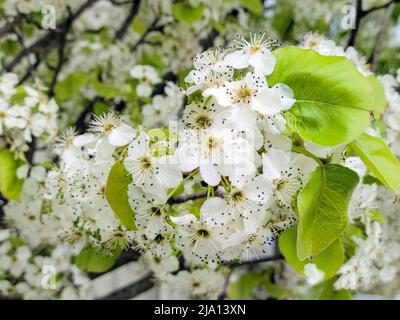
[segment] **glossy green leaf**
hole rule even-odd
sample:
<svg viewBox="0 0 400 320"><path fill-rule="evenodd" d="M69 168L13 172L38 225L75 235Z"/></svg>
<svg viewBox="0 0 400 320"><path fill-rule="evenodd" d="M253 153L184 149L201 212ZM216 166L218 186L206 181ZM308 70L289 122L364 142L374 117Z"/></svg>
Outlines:
<svg viewBox="0 0 400 320"><path fill-rule="evenodd" d="M330 246L317 255L311 260L307 259L300 261L297 255L297 228L293 228L284 231L279 238L279 248L288 263L298 272L303 275L304 271L304 266L309 263L315 263L318 269L324 272L324 279L327 280L334 276L343 263L344 261L344 247L338 239L333 242Z"/></svg>
<svg viewBox="0 0 400 320"><path fill-rule="evenodd" d="M88 272L104 272L111 268L122 251L122 249L117 249L112 254L108 254L101 252L90 246L85 246L76 258L75 263L81 270Z"/></svg>
<svg viewBox="0 0 400 320"><path fill-rule="evenodd" d="M274 72L268 77L269 85L284 83L293 90L296 102L292 108L285 113L288 129L298 133L303 139L320 145L331 146L349 142L358 136L368 127L370 120L370 113L373 109L373 96L372 87L368 79L361 75L351 62L346 57L323 56L313 51L294 47L288 47L273 51L277 62Z"/></svg>
<svg viewBox="0 0 400 320"><path fill-rule="evenodd" d="M366 78L368 79L373 90L373 113L375 118L379 118L386 106L386 101L384 89L382 85L378 79L375 76L371 75Z"/></svg>
<svg viewBox="0 0 400 320"><path fill-rule="evenodd" d="M136 229L134 217L135 214L132 210L129 203L128 194L128 187L132 180L131 176L126 170L121 159L114 164L114 165L110 171L107 183L106 190L106 197L108 202L110 206L121 221L127 229L132 230Z"/></svg>
<svg viewBox="0 0 400 320"><path fill-rule="evenodd" d="M312 172L309 181L299 194L298 199L299 223L298 230L297 249L298 259L303 260L315 256L330 246L339 236L347 225L348 220L347 207L353 191L359 180L358 175L353 171L345 167L335 164L327 164L329 165L319 167Z"/></svg>
<svg viewBox="0 0 400 320"><path fill-rule="evenodd" d="M388 188L395 193L399 192L400 188L400 162L393 154L382 139L368 135L364 133L350 144L352 149L361 159L365 164L370 172L384 184Z"/></svg>
<svg viewBox="0 0 400 320"><path fill-rule="evenodd" d="M16 174L18 168L26 163L26 162L20 159L15 159L14 153L9 150L0 150L0 191L7 199L14 200L18 200L23 187L24 181L23 179L18 179Z"/></svg>

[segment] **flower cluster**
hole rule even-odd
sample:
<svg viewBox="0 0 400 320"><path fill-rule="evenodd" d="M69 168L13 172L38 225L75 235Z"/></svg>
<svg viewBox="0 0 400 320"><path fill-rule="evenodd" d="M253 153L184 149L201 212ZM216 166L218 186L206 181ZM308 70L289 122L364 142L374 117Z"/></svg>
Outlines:
<svg viewBox="0 0 400 320"><path fill-rule="evenodd" d="M54 99L49 99L45 93L41 90L36 89L27 85L17 86L18 80L17 75L10 73L5 73L0 78L0 143L4 145L8 144L11 145L10 149L22 155L29 148L27 144L31 143L33 139L39 138L44 142L48 142L55 138L58 134L57 113L59 108Z"/></svg>
<svg viewBox="0 0 400 320"><path fill-rule="evenodd" d="M310 1L184 1L158 0L136 1L82 0L66 1L40 0L25 1L7 0L0 3L0 31L0 216L0 254L0 296L22 299L83 299L95 297L85 272L102 272L131 258L151 272L152 281L171 296L209 299L226 298L351 298L353 293L365 292L394 297L400 288L399 212L400 164L400 75L388 74L399 68L394 44L387 48L380 41L393 41L393 32L377 24L379 15L396 5L380 6L365 0L355 30L344 17L347 1L339 0L321 3ZM230 38L253 30L249 37ZM292 41L297 47L277 48Z"/></svg>
<svg viewBox="0 0 400 320"><path fill-rule="evenodd" d="M73 265L73 257L77 254L76 250L66 244L60 244L46 248L40 247L33 248L25 242L12 230L5 229L0 232L0 294L11 298L26 299L87 299L91 297L90 282L84 273L77 267ZM40 222L30 222L37 225Z"/></svg>
<svg viewBox="0 0 400 320"><path fill-rule="evenodd" d="M239 39L231 49L208 50L195 58L195 69L186 78L190 86L185 90L191 103L184 108L182 120L163 137L150 131L136 130L124 123L121 117L112 112L93 118L88 133L79 136L72 128L56 140L55 151L60 157L60 166L46 173L38 167L26 182L21 202L10 202L6 207L7 219L17 225L27 225L26 238L34 237L38 243L51 242L54 236L80 247L87 245L112 255L116 250L133 247L144 252L148 263L161 278L165 278L167 270L176 271L176 253L181 252L189 265L200 266L207 264L216 268L220 262L236 260L245 261L263 256L269 252L273 241L280 231L293 225L296 219L292 208L296 195L306 182L308 174L317 165L313 159L291 152L291 140L283 135L285 121L281 114L295 103L291 89L282 83L269 88L264 76L271 73L276 61L271 52L275 44L262 35L251 35L250 41ZM115 215L107 200L107 180L116 161L122 162L132 182L127 191L130 206L135 215L136 231L128 230ZM166 90L167 96L154 97L153 104L143 109L144 123L151 127L150 121L155 121L157 99L168 102L170 106L179 105L183 100L171 84ZM53 226L52 233L28 228L29 219L42 219L45 226ZM199 212L191 211L195 207L175 200L178 196L199 198ZM211 76L219 81L209 81Z"/></svg>

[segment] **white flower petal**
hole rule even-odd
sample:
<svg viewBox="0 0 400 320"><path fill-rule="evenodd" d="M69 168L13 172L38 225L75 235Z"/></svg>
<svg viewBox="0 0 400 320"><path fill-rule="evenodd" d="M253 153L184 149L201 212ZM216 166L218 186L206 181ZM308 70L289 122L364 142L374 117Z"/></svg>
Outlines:
<svg viewBox="0 0 400 320"><path fill-rule="evenodd" d="M279 179L284 171L288 169L290 164L290 159L288 155L280 150L272 149L263 155L263 173L266 178L270 180Z"/></svg>
<svg viewBox="0 0 400 320"><path fill-rule="evenodd" d="M229 54L224 58L224 63L237 69L240 69L245 68L249 66L249 54L247 54L244 50L240 50Z"/></svg>
<svg viewBox="0 0 400 320"><path fill-rule="evenodd" d="M253 67L256 72L260 72L264 75L268 75L272 73L275 67L276 61L276 59L270 51L261 51L251 54L248 60L249 64Z"/></svg>
<svg viewBox="0 0 400 320"><path fill-rule="evenodd" d="M221 176L218 172L216 166L215 166L211 164L204 164L200 165L200 172L203 179L206 183L212 186L215 186L219 184L221 177Z"/></svg>

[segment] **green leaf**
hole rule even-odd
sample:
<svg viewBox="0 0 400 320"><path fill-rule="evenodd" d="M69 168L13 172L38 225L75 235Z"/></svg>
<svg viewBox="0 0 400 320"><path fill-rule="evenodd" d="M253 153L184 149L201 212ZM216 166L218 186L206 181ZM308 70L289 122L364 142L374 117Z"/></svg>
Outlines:
<svg viewBox="0 0 400 320"><path fill-rule="evenodd" d="M239 300L247 299L251 298L251 294L254 289L258 288L261 284L262 279L261 274L254 272L248 272L239 277L236 281L231 283L228 288L227 291L228 298L232 300Z"/></svg>
<svg viewBox="0 0 400 320"><path fill-rule="evenodd" d="M134 217L135 214L132 210L129 203L128 194L128 187L132 180L131 176L126 170L123 164L123 160L118 160L111 169L108 178L106 189L106 197L108 202L110 206L114 212L119 218L126 228L130 230L136 230L136 227Z"/></svg>
<svg viewBox="0 0 400 320"><path fill-rule="evenodd" d="M120 90L117 88L113 86L108 84L102 83L96 80L92 84L93 89L102 97L109 99L113 97L121 95L120 94Z"/></svg>
<svg viewBox="0 0 400 320"><path fill-rule="evenodd" d="M334 276L344 262L344 249L339 239L335 240L329 247L315 256L312 260L308 259L300 261L297 255L297 229L293 228L284 231L279 238L279 248L288 264L292 266L295 270L301 274L304 274L304 266L309 263L315 263L318 269L324 272L324 279L327 280Z"/></svg>
<svg viewBox="0 0 400 320"><path fill-rule="evenodd" d="M298 133L303 139L320 145L331 146L349 142L358 136L368 127L370 120L370 113L373 109L373 93L370 83L354 66L346 57L323 56L313 51L294 47L278 49L274 51L277 63L273 73L268 77L268 83L272 85L283 83L290 87L294 92L294 96L297 101L291 109L284 114L289 129Z"/></svg>
<svg viewBox="0 0 400 320"><path fill-rule="evenodd" d="M240 3L241 5L252 13L259 15L263 13L263 5L261 1L262 0L240 0Z"/></svg>
<svg viewBox="0 0 400 320"><path fill-rule="evenodd" d="M111 268L122 251L122 249L115 250L112 254L108 254L101 252L90 246L85 246L76 258L75 263L81 270L88 272L104 272Z"/></svg>
<svg viewBox="0 0 400 320"><path fill-rule="evenodd" d="M90 76L87 72L77 72L68 75L67 77L57 83L54 90L57 98L61 101L65 101L74 95L79 92L80 89L88 83Z"/></svg>
<svg viewBox="0 0 400 320"><path fill-rule="evenodd" d="M0 191L7 199L12 200L18 200L24 184L24 179L18 179L16 174L18 168L27 163L20 159L15 159L14 153L9 150L0 150Z"/></svg>
<svg viewBox="0 0 400 320"><path fill-rule="evenodd" d="M199 4L198 6L194 7L189 4L190 3L181 2L180 3L176 3L172 5L172 12L175 17L177 20L186 22L191 23L197 21L201 19L203 15L205 6L203 5L205 4Z"/></svg>
<svg viewBox="0 0 400 320"><path fill-rule="evenodd" d="M317 255L331 245L339 236L346 226L348 221L347 210L348 204L353 191L359 180L358 176L354 171L336 164L327 164L329 165L319 167L311 173L309 181L299 194L298 199L298 207L300 219L298 228L297 253L300 261Z"/></svg>
<svg viewBox="0 0 400 320"><path fill-rule="evenodd" d="M375 76L371 75L366 78L368 79L373 90L373 113L375 118L379 118L385 109L386 105L386 101L384 89L382 85L378 79Z"/></svg>
<svg viewBox="0 0 400 320"><path fill-rule="evenodd" d="M364 133L350 144L352 149L361 159L365 164L370 172L384 184L388 188L393 192L396 193L400 191L400 163L381 138L374 137Z"/></svg>

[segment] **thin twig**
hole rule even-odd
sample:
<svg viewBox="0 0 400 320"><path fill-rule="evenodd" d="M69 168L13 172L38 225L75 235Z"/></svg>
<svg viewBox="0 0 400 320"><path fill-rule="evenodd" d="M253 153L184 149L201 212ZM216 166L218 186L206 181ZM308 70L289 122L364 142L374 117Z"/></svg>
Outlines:
<svg viewBox="0 0 400 320"><path fill-rule="evenodd" d="M212 29L206 38L200 40L199 43L203 50L206 50L214 46L214 42L215 38L219 35L219 32L214 28L212 28Z"/></svg>
<svg viewBox="0 0 400 320"><path fill-rule="evenodd" d="M69 17L66 21L66 23L64 26L64 32L62 32L62 34L58 51L58 60L49 89L49 97L55 96L54 95L54 89L57 82L57 79L60 72L65 61L64 53L65 49L67 35L70 29L72 22L71 18L72 14L71 10L69 6L67 6L68 11L69 13Z"/></svg>
<svg viewBox="0 0 400 320"><path fill-rule="evenodd" d="M356 16L355 27L351 32L347 47L352 46L354 46L359 29L361 22L362 19L372 13L376 11L384 9L389 7L393 4L398 3L400 3L400 0L392 0L382 5L372 7L366 10L363 10L362 0L357 0L356 7Z"/></svg>
<svg viewBox="0 0 400 320"><path fill-rule="evenodd" d="M6 16L5 20L8 20L0 29L0 38L1 38L9 33L13 30L15 26L19 24L23 17L20 13L19 15L14 16L12 20L9 20Z"/></svg>
<svg viewBox="0 0 400 320"><path fill-rule="evenodd" d="M372 71L376 71L377 64L378 60L378 58L382 49L382 38L385 36L386 32L388 26L390 21L390 17L393 11L394 7L391 2L390 5L386 7L387 9L385 13L382 17L381 26L377 34L374 49L369 60L371 63L371 69Z"/></svg>
<svg viewBox="0 0 400 320"><path fill-rule="evenodd" d="M136 296L148 290L154 286L154 282L152 276L153 275L148 275L140 280L122 289L112 293L104 297L100 298L100 300L124 300L131 299Z"/></svg>
<svg viewBox="0 0 400 320"><path fill-rule="evenodd" d="M23 27L21 23L20 30L21 31L14 30L16 31L14 31L17 37L18 41L23 49L26 50L25 42L24 38L23 29ZM33 65L30 55L27 55L27 57L28 65L29 65L27 74L28 74L32 77L33 81L35 79Z"/></svg>
<svg viewBox="0 0 400 320"><path fill-rule="evenodd" d="M135 0L118 1L113 0L109 0L111 3L117 6L126 5L124 4L129 4L135 1Z"/></svg>
<svg viewBox="0 0 400 320"><path fill-rule="evenodd" d="M32 141L29 143L28 144L29 148L27 152L25 153L25 157L27 161L30 165L33 165L33 161L34 153L36 149L36 138L34 137L32 137Z"/></svg>
<svg viewBox="0 0 400 320"><path fill-rule="evenodd" d="M8 202L8 201L0 192L0 229L6 229L7 227L7 225L5 221L5 216L4 207Z"/></svg>
<svg viewBox="0 0 400 320"><path fill-rule="evenodd" d="M385 4L378 6L372 7L366 10L364 10L362 11L362 15L363 17L369 15L369 14L378 10L384 9L389 7L392 4L396 3L400 3L400 0L391 0Z"/></svg>
<svg viewBox="0 0 400 320"><path fill-rule="evenodd" d="M183 203L189 201L203 198L207 196L207 191L206 191L195 194L178 196L170 198L168 201L169 204L176 204Z"/></svg>
<svg viewBox="0 0 400 320"><path fill-rule="evenodd" d="M146 39L150 32L157 31L162 31L163 29L167 24L162 25L158 26L157 25L159 19L157 16L147 29L141 36L137 42L131 47L130 51L133 52L137 49L139 45L143 44L146 40Z"/></svg>
<svg viewBox="0 0 400 320"><path fill-rule="evenodd" d="M218 300L224 300L227 296L227 292L230 282L231 277L233 273L233 270L230 270L225 280L223 288L221 293L218 298Z"/></svg>
<svg viewBox="0 0 400 320"><path fill-rule="evenodd" d="M97 96L96 97L89 101L84 109L81 113L76 121L75 126L79 133L82 134L86 131L87 127L87 121L89 117L96 102L100 101L104 98Z"/></svg>
<svg viewBox="0 0 400 320"><path fill-rule="evenodd" d="M25 74L19 81L17 85L18 86L22 84L31 76L33 70L33 72L35 72L39 66L41 62L41 58L37 55L36 56L36 60L34 64L30 66L32 67L28 69Z"/></svg>
<svg viewBox="0 0 400 320"><path fill-rule="evenodd" d="M58 25L55 30L50 29L48 33L28 47L21 50L12 61L8 63L2 72L6 71L9 72L13 70L21 61L24 57L32 53L41 54L42 59L51 51L58 46L63 36L62 33L68 31L72 26L72 22L76 20L80 15L99 0L88 0L71 15ZM62 32L58 31L62 29ZM65 27L68 26L68 28Z"/></svg>
<svg viewBox="0 0 400 320"><path fill-rule="evenodd" d="M362 0L357 0L356 6L355 27L351 31L350 37L347 44L347 47L354 46L357 35L361 21L363 13L362 4Z"/></svg>
<svg viewBox="0 0 400 320"><path fill-rule="evenodd" d="M271 256L259 259L244 261L240 262L228 263L225 265L232 268L234 268L246 265L252 265L260 263L275 261L283 259L283 257L280 253L277 255Z"/></svg>
<svg viewBox="0 0 400 320"><path fill-rule="evenodd" d="M137 14L138 13L141 1L142 0L137 0L133 2L130 10L128 14L120 28L117 31L115 36L116 40L122 40L126 33L127 33L128 29L132 22L134 18Z"/></svg>

